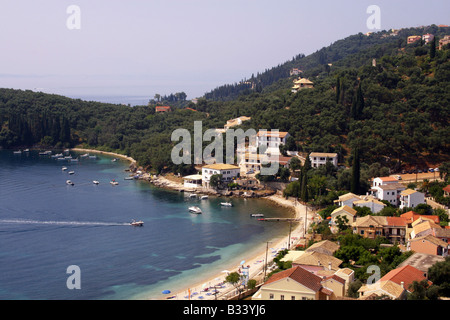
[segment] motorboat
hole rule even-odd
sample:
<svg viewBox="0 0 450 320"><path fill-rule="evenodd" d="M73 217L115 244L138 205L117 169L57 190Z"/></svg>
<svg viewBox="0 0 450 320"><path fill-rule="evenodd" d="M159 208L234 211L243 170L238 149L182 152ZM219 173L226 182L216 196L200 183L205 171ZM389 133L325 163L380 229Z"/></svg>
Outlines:
<svg viewBox="0 0 450 320"><path fill-rule="evenodd" d="M14 151L13 154L22 154L22 151L20 150L16 151Z"/></svg>
<svg viewBox="0 0 450 320"><path fill-rule="evenodd" d="M199 214L203 213L202 212L200 208L196 206L193 206L189 207L189 212Z"/></svg>
<svg viewBox="0 0 450 320"><path fill-rule="evenodd" d="M63 166L61 170L64 171L68 170L67 169L67 167Z"/></svg>
<svg viewBox="0 0 450 320"><path fill-rule="evenodd" d="M233 206L231 202L221 202L221 204L220 202L221 206L233 207L231 206Z"/></svg>
<svg viewBox="0 0 450 320"><path fill-rule="evenodd" d="M119 183L113 179L114 180L110 181L110 184L113 185L119 185Z"/></svg>
<svg viewBox="0 0 450 320"><path fill-rule="evenodd" d="M74 173L76 172L72 171L67 172L70 174L68 175L71 175L76 174Z"/></svg>
<svg viewBox="0 0 450 320"><path fill-rule="evenodd" d="M114 158L110 161L115 162L119 161L118 160L117 158Z"/></svg>
<svg viewBox="0 0 450 320"><path fill-rule="evenodd" d="M66 183L68 185L69 185L73 186L74 184L71 180L67 180Z"/></svg>
<svg viewBox="0 0 450 320"><path fill-rule="evenodd" d="M132 226L143 226L144 222L142 221L131 220L133 221L129 224Z"/></svg>
<svg viewBox="0 0 450 320"><path fill-rule="evenodd" d="M264 217L264 214L257 213L255 214L250 214L251 217Z"/></svg>
<svg viewBox="0 0 450 320"><path fill-rule="evenodd" d="M94 184L98 185L99 183L99 181L95 180L94 179L93 184Z"/></svg>
<svg viewBox="0 0 450 320"><path fill-rule="evenodd" d="M85 154L84 154L79 157L84 158L85 158L89 156L89 154L87 153Z"/></svg>
<svg viewBox="0 0 450 320"><path fill-rule="evenodd" d="M195 198L198 196L195 194L190 194L189 197L191 198Z"/></svg>
<svg viewBox="0 0 450 320"><path fill-rule="evenodd" d="M210 197L207 195L203 195L199 198L202 200L206 200Z"/></svg>

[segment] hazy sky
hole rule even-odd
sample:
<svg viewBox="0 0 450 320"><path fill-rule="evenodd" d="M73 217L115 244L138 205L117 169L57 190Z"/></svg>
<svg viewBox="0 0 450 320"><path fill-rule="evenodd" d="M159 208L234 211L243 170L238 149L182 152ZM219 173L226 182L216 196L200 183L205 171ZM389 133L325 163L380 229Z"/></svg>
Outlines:
<svg viewBox="0 0 450 320"><path fill-rule="evenodd" d="M366 22L370 15L366 11L370 5L378 5L381 10L381 29L411 27L433 24L449 24L450 1L446 0L371 0L315 1L293 0L123 0L38 0L0 0L0 87L23 89L37 89L41 91L72 96L103 95L147 95L151 98L155 93L166 94L183 91L192 99L222 84L233 83L290 59L300 53L309 54L340 39L356 33L369 31ZM79 20L72 20L72 10L67 14L67 9L71 4L80 8ZM74 23L79 21L79 29L68 29L67 20Z"/></svg>

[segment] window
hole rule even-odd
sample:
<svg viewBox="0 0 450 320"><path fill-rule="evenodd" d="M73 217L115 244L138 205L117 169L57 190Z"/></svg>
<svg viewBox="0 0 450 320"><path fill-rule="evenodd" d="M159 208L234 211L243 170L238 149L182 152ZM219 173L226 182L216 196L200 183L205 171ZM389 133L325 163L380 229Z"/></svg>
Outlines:
<svg viewBox="0 0 450 320"><path fill-rule="evenodd" d="M364 235L364 230L361 230L360 233L362 235Z"/></svg>
<svg viewBox="0 0 450 320"><path fill-rule="evenodd" d="M295 300L295 296L291 296L291 300Z"/></svg>
<svg viewBox="0 0 450 320"><path fill-rule="evenodd" d="M302 297L302 300L307 300L307 298L306 297Z"/></svg>
<svg viewBox="0 0 450 320"><path fill-rule="evenodd" d="M274 299L274 294L272 293L269 294L269 299L272 300Z"/></svg>
<svg viewBox="0 0 450 320"><path fill-rule="evenodd" d="M281 295L280 298L280 300L284 300L284 295Z"/></svg>

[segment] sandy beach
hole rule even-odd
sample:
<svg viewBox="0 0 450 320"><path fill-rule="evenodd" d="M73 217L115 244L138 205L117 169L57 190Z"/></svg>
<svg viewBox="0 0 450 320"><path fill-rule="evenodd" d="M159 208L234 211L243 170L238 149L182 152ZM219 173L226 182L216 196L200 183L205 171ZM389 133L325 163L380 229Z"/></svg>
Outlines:
<svg viewBox="0 0 450 320"><path fill-rule="evenodd" d="M235 288L230 284L225 283L225 279L228 273L241 271L241 265L236 265L230 268L219 271L216 275L191 284L187 283L184 289L176 292L172 292L166 295L161 294L160 299L165 299L169 298L175 300L212 300L217 298L219 300L231 298L235 293ZM248 252L248 257L243 264L244 267L249 267L249 279L258 279L263 277L264 273L264 262L266 258L266 250L267 248L267 260L270 262L280 250L286 249L289 241L289 235L271 240L268 245L266 244L252 252ZM306 209L304 205L294 200L288 200L278 194L262 198L275 202L278 205L285 207L294 211L295 218L300 220L298 224L297 222L295 229L291 230L290 238L291 242L292 249L304 235L304 228L306 215L308 214L308 226L311 221L310 215L312 211ZM214 290L218 290L217 297L211 293ZM270 273L270 268L266 273Z"/></svg>
<svg viewBox="0 0 450 320"><path fill-rule="evenodd" d="M111 152L101 151L93 149L74 148L73 148L69 150L71 150L77 152L95 153L109 155L119 158L129 161L130 161L130 165L132 164L136 164L136 160L128 156L116 153Z"/></svg>

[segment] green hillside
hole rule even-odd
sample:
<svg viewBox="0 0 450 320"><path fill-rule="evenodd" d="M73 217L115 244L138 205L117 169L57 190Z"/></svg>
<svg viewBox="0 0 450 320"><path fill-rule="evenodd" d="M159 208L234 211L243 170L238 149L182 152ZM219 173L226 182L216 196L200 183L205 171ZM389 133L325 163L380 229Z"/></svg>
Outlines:
<svg viewBox="0 0 450 320"><path fill-rule="evenodd" d="M379 163L397 170L402 165L419 165L438 164L449 159L449 128L450 72L449 49L434 50L431 45L419 42L406 44L406 36L431 32L439 39L450 32L450 28L428 27L417 29L402 29L396 37L385 31L367 36L358 34L339 41L308 56L300 55L294 59L251 78L255 82L254 89L229 86L230 94L219 88L189 107L198 111L176 108L170 113L155 113L154 105L132 107L77 100L60 96L12 89L0 89L0 146L4 148L18 148L26 146L48 146L65 147L81 145L128 154L138 160L139 164L150 167L156 171L167 170L190 172L193 166L174 166L170 160L170 152L174 144L170 139L172 131L177 128L193 129L194 120L203 120L203 129L223 127L227 120L243 115L252 117L243 128L276 129L289 132L296 139L293 147L301 151L338 151L342 163L350 164L352 150L359 146L362 162L368 164ZM314 88L291 93L294 77L290 77L288 71L297 67L304 71L302 75L314 82ZM376 58L376 66L371 65Z"/></svg>

